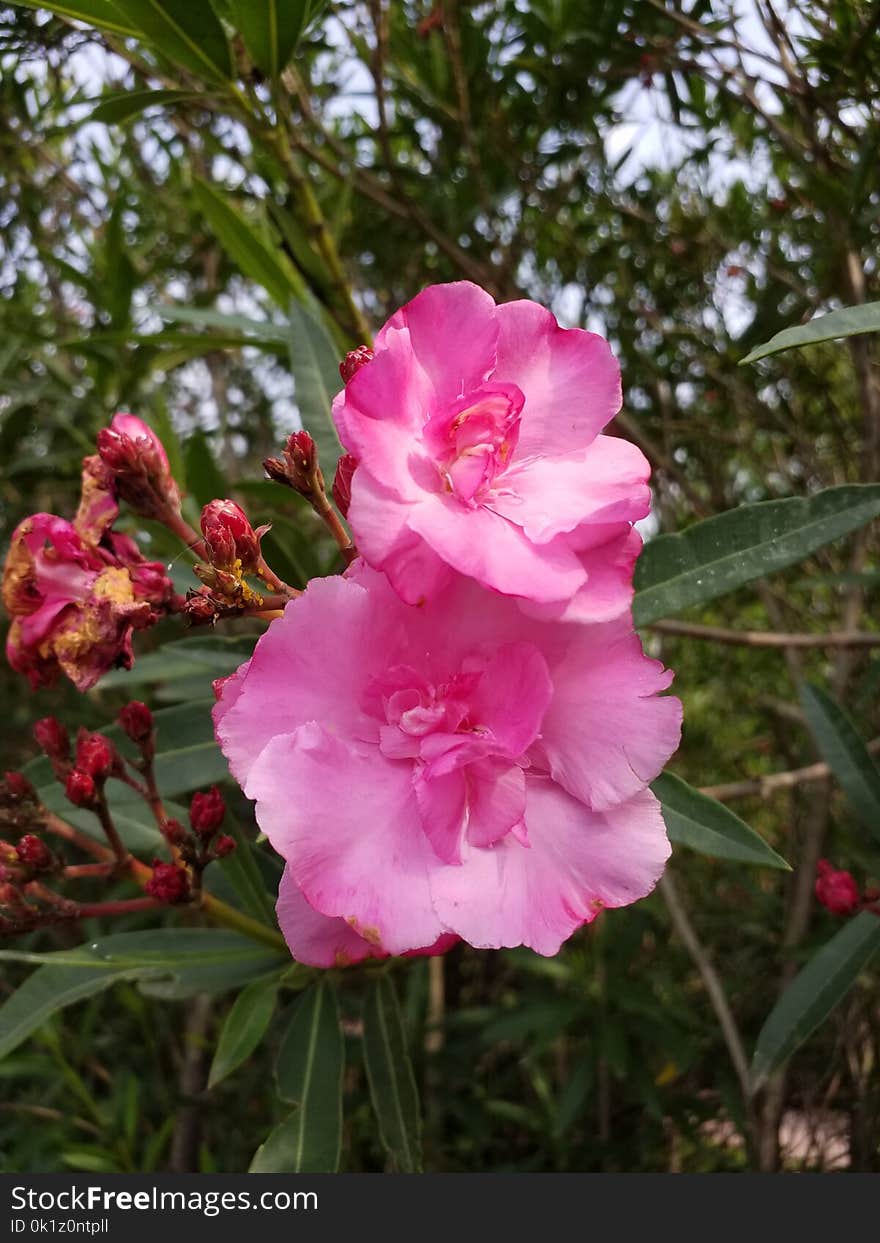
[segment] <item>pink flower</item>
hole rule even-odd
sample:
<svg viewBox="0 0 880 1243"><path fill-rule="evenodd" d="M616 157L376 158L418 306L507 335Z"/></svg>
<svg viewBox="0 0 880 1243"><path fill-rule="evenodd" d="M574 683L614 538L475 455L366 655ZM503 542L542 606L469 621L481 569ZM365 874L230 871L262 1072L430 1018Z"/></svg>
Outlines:
<svg viewBox="0 0 880 1243"><path fill-rule="evenodd" d="M10 666L27 675L34 687L51 683L61 671L83 692L93 686L104 672L115 666L132 667L132 631L154 624L167 604L172 586L159 563L145 561L133 541L122 535L109 535L99 546L85 542L74 525L52 514L38 513L22 521L13 534L3 576L3 602L12 619L6 648Z"/></svg>
<svg viewBox="0 0 880 1243"><path fill-rule="evenodd" d="M346 370L347 384L334 401L333 413L343 444L358 461L352 484L349 520L360 552L371 565L386 571L395 589L408 604L435 596L450 576L450 567L501 593L532 602L543 614L593 621L610 619L626 610L632 597L632 567L642 545L631 523L649 513L648 464L638 448L624 440L598 434L621 407L620 370L605 339L580 329L561 329L550 311L525 300L498 305L477 285L463 282L428 287L390 319L377 336L374 356Z"/></svg>
<svg viewBox="0 0 880 1243"><path fill-rule="evenodd" d="M278 915L294 957L315 965L432 947L451 935L483 948L524 944L547 955L602 908L626 905L650 892L670 851L658 802L647 788L677 745L682 711L677 699L659 696L673 676L643 654L628 616L590 626L527 618L515 603L457 574L443 593L417 610L404 604L381 575L358 561L344 578L316 579L259 641L251 660L219 686L214 728L233 773L256 804L257 820L288 865Z"/></svg>

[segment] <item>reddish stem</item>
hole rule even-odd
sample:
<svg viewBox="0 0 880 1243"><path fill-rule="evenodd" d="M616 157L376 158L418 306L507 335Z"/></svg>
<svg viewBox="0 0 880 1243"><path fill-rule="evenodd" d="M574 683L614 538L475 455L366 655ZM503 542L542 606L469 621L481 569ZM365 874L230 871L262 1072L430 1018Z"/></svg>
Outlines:
<svg viewBox="0 0 880 1243"><path fill-rule="evenodd" d="M51 812L43 811L43 826L49 831L75 845L83 851L103 861L109 860L111 856L107 850L101 843L62 820Z"/></svg>

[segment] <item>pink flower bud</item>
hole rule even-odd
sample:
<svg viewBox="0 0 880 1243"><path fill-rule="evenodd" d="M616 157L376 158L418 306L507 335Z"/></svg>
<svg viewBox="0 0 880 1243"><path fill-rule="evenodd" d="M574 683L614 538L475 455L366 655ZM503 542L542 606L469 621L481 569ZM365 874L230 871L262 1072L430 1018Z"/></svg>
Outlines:
<svg viewBox="0 0 880 1243"><path fill-rule="evenodd" d="M69 760L71 755L70 739L66 728L53 716L40 719L36 722L33 728L34 737L40 747L50 760L61 761Z"/></svg>
<svg viewBox="0 0 880 1243"><path fill-rule="evenodd" d="M4 785L7 795L17 802L35 798L35 791L31 782L22 774L16 771L7 771L4 776Z"/></svg>
<svg viewBox="0 0 880 1243"><path fill-rule="evenodd" d="M358 463L357 458L351 454L345 454L338 460L332 490L332 495L337 506L343 517L347 516L351 498L351 486L353 474Z"/></svg>
<svg viewBox="0 0 880 1243"><path fill-rule="evenodd" d="M232 500L213 500L202 509L201 528L212 565L227 570L232 568L236 560L240 561L242 572L249 573L256 569L260 560L260 536L266 528L258 532L254 530L242 509Z"/></svg>
<svg viewBox="0 0 880 1243"><path fill-rule="evenodd" d="M143 421L131 414L117 412L109 427L98 432L97 445L99 458L112 477L112 485L117 495L128 502L136 512L145 517L161 519L169 508L178 513L180 506L179 492L171 475L167 455L159 439Z"/></svg>
<svg viewBox="0 0 880 1243"><path fill-rule="evenodd" d="M95 782L89 774L74 769L69 774L65 783L65 793L68 800L76 806L88 808L94 806L97 792Z"/></svg>
<svg viewBox="0 0 880 1243"><path fill-rule="evenodd" d="M205 792L199 792L193 795L190 807L190 822L193 829L202 840L207 840L214 835L222 823L225 815L225 804L219 788L215 786Z"/></svg>
<svg viewBox="0 0 880 1243"><path fill-rule="evenodd" d="M237 845L234 839L228 835L219 835L213 844L213 852L216 858L222 858L227 856L235 850Z"/></svg>
<svg viewBox="0 0 880 1243"><path fill-rule="evenodd" d="M832 913L841 916L851 915L859 906L861 899L860 891L852 875L847 871L835 869L826 859L819 859L817 866L817 877L813 891L818 901Z"/></svg>
<svg viewBox="0 0 880 1243"><path fill-rule="evenodd" d="M372 360L374 356L373 350L364 344L352 351L348 352L345 358L339 365L340 374L346 386L353 377L361 368Z"/></svg>
<svg viewBox="0 0 880 1243"><path fill-rule="evenodd" d="M313 438L304 430L289 435L281 458L271 458L264 461L263 466L270 478L293 489L311 501L324 493L324 481L319 465L317 451Z"/></svg>
<svg viewBox="0 0 880 1243"><path fill-rule="evenodd" d="M129 739L136 744L141 744L147 741L152 735L154 725L152 712L147 705L139 701L131 701L120 710L118 717L119 724Z"/></svg>
<svg viewBox="0 0 880 1243"><path fill-rule="evenodd" d="M115 750L112 745L103 735L82 730L78 738L76 753L76 767L79 772L87 775L97 782L103 782L111 774L116 757Z"/></svg>
<svg viewBox="0 0 880 1243"><path fill-rule="evenodd" d="M151 877L145 886L146 893L161 902L168 904L177 904L188 900L190 893L189 877L186 871L174 864L166 863L154 858Z"/></svg>
<svg viewBox="0 0 880 1243"><path fill-rule="evenodd" d="M52 853L42 840L34 834L26 834L19 841L16 847L16 851L19 861L26 867L36 872L42 872L51 868L54 861Z"/></svg>

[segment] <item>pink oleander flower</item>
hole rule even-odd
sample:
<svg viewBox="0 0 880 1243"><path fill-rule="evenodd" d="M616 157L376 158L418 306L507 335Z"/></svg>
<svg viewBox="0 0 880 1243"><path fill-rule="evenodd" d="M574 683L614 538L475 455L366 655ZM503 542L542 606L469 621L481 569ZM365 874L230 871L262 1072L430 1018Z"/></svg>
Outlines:
<svg viewBox="0 0 880 1243"><path fill-rule="evenodd" d="M632 569L642 543L631 523L649 513L649 465L638 448L625 440L599 434L621 407L620 369L605 340L591 332L560 328L551 312L525 299L496 306L490 295L472 283L430 286L393 316L377 335L374 353L345 368L346 384L332 406L342 444L356 459L348 518L359 550L370 564L385 571L399 595L410 604L436 596L454 569L495 590L529 602L529 611L587 621L607 620L627 610L632 597Z"/></svg>
<svg viewBox="0 0 880 1243"><path fill-rule="evenodd" d="M218 686L215 731L234 775L256 806L257 820L287 864L278 906L279 920L294 957L318 966L423 949L439 953L456 936L481 949L524 944L547 956L603 908L627 905L651 891L670 851L658 802L647 787L679 743L680 701L662 696L673 675L644 655L628 615L592 626L526 617L516 602L455 574L442 594L416 610L403 603L383 576L358 560L343 578L316 579L259 640L251 660Z"/></svg>
<svg viewBox="0 0 880 1243"><path fill-rule="evenodd" d="M62 672L83 692L93 686L104 672L115 666L130 668L133 661L131 637L134 630L152 625L166 608L172 590L160 563L145 561L132 539L111 533L99 544L88 543L73 524L52 514L38 513L22 521L14 532L4 570L2 592L4 604L12 619L6 646L9 663L16 670L27 675L33 687L49 684Z"/></svg>

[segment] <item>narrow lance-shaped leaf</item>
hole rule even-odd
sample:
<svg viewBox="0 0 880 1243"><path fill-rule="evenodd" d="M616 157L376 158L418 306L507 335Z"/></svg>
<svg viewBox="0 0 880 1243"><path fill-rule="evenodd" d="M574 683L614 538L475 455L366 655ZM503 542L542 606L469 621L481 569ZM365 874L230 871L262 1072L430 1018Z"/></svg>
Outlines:
<svg viewBox="0 0 880 1243"><path fill-rule="evenodd" d="M285 957L231 931L208 929L169 929L113 934L71 950L41 954L0 949L0 959L33 963L39 967L0 1007L0 1057L4 1056L60 1009L99 992L122 980L138 980L143 991L155 996L181 998L201 992L221 992L235 988L286 963Z"/></svg>
<svg viewBox="0 0 880 1243"><path fill-rule="evenodd" d="M194 191L196 201L208 224L225 251L242 272L264 288L278 305L286 308L292 296L298 298L304 297L306 292L302 279L280 253L272 250L252 223L230 204L228 197L203 180L195 178Z"/></svg>
<svg viewBox="0 0 880 1243"><path fill-rule="evenodd" d="M880 484L832 487L807 498L791 498L742 506L693 525L681 533L661 535L648 542L637 564L633 610L635 624L641 627L722 595L749 582L799 562L815 550L871 521L880 514Z"/></svg>
<svg viewBox="0 0 880 1243"><path fill-rule="evenodd" d="M243 990L236 999L223 1026L209 1074L208 1087L212 1088L240 1066L255 1050L263 1038L271 1020L276 1004L280 977L276 974L262 980L255 980Z"/></svg>
<svg viewBox="0 0 880 1243"><path fill-rule="evenodd" d="M651 789L660 800L669 839L705 855L761 866L790 870L788 863L767 844L764 839L724 805L694 789L674 774L664 773L652 783Z"/></svg>
<svg viewBox="0 0 880 1243"><path fill-rule="evenodd" d="M264 0L259 5L252 0L229 0L228 6L231 20L242 37L247 50L257 67L270 77L277 77L288 63L309 19L311 6L309 0Z"/></svg>
<svg viewBox="0 0 880 1243"><path fill-rule="evenodd" d="M421 1168L421 1118L418 1094L411 1062L409 1057L402 1017L394 985L390 977L383 974L377 978L366 1000L363 1015L363 1037L364 1055L372 1102L379 1126L380 1137L400 1172L408 1173L419 1172Z"/></svg>
<svg viewBox="0 0 880 1243"><path fill-rule="evenodd" d="M784 1063L840 1003L855 983L860 973L880 948L880 918L868 912L862 912L848 923L807 963L778 1000L759 1034L751 1070L754 1090L758 1090L774 1070Z"/></svg>
<svg viewBox="0 0 880 1243"><path fill-rule="evenodd" d="M255 1155L249 1171L256 1173L282 1172L297 1173L335 1172L339 1166L342 1126L342 1082L344 1067L344 1046L335 992L327 979L323 977L303 995L296 1007L280 1048L275 1070L280 1098L298 1105L295 1111L271 1133Z"/></svg>
<svg viewBox="0 0 880 1243"><path fill-rule="evenodd" d="M141 114L148 108L167 105L184 100L197 99L201 97L190 91L169 89L130 91L111 94L100 100L88 119L91 122L99 122L107 124L121 124Z"/></svg>
<svg viewBox="0 0 880 1243"><path fill-rule="evenodd" d="M768 341L754 348L739 364L744 365L789 349L870 332L880 331L880 302L872 302L853 307L843 308L815 318L805 324L788 328L776 334Z"/></svg>
<svg viewBox="0 0 880 1243"><path fill-rule="evenodd" d="M331 416L332 399L342 386L338 352L325 328L306 308L292 301L289 308L289 329L290 361L295 383L295 397L303 426L314 439L323 471L329 487L337 461L342 450Z"/></svg>
<svg viewBox="0 0 880 1243"><path fill-rule="evenodd" d="M113 0L112 6L119 18L134 25L138 36L143 37L164 56L208 80L227 81L232 73L230 49L222 26L209 0Z"/></svg>
<svg viewBox="0 0 880 1243"><path fill-rule="evenodd" d="M125 16L111 0L12 0L16 7L47 10L58 15L80 21L89 25L128 36L136 36L139 32L135 24Z"/></svg>
<svg viewBox="0 0 880 1243"><path fill-rule="evenodd" d="M808 724L821 754L842 786L853 808L865 825L876 837L880 838L880 770L846 713L821 688L807 684L801 691L801 699Z"/></svg>

